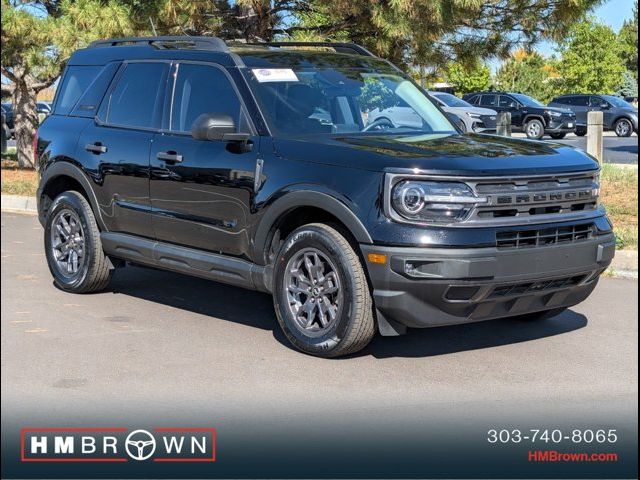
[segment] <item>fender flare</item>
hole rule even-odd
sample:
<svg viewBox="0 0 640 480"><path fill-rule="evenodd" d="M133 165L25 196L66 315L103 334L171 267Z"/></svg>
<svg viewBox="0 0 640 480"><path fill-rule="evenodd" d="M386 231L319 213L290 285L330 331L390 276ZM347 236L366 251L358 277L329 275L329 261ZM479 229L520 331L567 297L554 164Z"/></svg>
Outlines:
<svg viewBox="0 0 640 480"><path fill-rule="evenodd" d="M67 160L58 160L43 171L40 180L40 185L37 191L38 209L40 222L43 223L44 219L42 210L42 198L44 190L50 182L61 176L69 177L77 181L82 187L90 204L99 227L101 231L107 231L105 226L94 190L85 172L80 168Z"/></svg>
<svg viewBox="0 0 640 480"><path fill-rule="evenodd" d="M536 114L528 114L523 120L523 128L531 119L536 119L541 121L545 129L547 128L547 123L544 118L543 116Z"/></svg>
<svg viewBox="0 0 640 480"><path fill-rule="evenodd" d="M273 228L281 217L289 211L301 207L310 207L319 208L331 214L343 223L354 237L358 243L373 243L371 236L361 221L345 203L328 194L316 191L306 190L299 190L285 194L268 207L267 211L260 221L254 239L253 256L254 260L263 261L265 252Z"/></svg>

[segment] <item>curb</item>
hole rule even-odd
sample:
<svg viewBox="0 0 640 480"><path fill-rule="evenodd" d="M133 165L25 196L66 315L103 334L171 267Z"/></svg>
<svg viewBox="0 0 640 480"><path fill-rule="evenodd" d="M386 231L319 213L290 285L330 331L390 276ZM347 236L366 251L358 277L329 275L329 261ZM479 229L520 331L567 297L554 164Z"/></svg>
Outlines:
<svg viewBox="0 0 640 480"><path fill-rule="evenodd" d="M623 278L638 278L638 251L630 250L617 250L611 265L607 271L612 276ZM1 195L1 211L16 212L30 214L37 214L36 198L32 197L12 195Z"/></svg>
<svg viewBox="0 0 640 480"><path fill-rule="evenodd" d="M607 271L612 276L623 278L631 278L638 279L638 251L632 250L617 250L614 258L610 266Z"/></svg>
<svg viewBox="0 0 640 480"><path fill-rule="evenodd" d="M9 211L33 214L37 214L37 205L35 197L12 195L7 195L1 194L1 211Z"/></svg>

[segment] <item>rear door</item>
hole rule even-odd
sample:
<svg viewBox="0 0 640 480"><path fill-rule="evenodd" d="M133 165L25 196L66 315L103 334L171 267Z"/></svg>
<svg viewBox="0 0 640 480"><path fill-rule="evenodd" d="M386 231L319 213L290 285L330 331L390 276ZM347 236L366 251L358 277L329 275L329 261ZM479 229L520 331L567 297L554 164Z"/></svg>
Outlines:
<svg viewBox="0 0 640 480"><path fill-rule="evenodd" d="M581 96L570 97L571 103L570 108L575 112L577 124L582 125L587 125L587 117L589 109L589 97L584 95L579 95Z"/></svg>
<svg viewBox="0 0 640 480"><path fill-rule="evenodd" d="M154 132L160 127L164 89L170 64L163 62L126 62L122 67L104 98L96 117L82 133L78 143L78 154L84 156L83 162L92 172L99 204L106 226L110 231L126 233L152 238L154 233L151 224L151 206L149 194L149 153Z"/></svg>
<svg viewBox="0 0 640 480"><path fill-rule="evenodd" d="M172 99L165 115L163 132L156 135L151 148L151 179L150 186L154 231L158 240L170 243L238 256L248 256L250 245L248 230L254 196L254 181L258 157L259 139L254 136L250 142L254 148L240 150L237 145L221 141L195 140L190 133L194 120L203 113L225 113L234 119L239 131L254 132L241 99L228 73L216 64L182 62L173 66L168 98Z"/></svg>

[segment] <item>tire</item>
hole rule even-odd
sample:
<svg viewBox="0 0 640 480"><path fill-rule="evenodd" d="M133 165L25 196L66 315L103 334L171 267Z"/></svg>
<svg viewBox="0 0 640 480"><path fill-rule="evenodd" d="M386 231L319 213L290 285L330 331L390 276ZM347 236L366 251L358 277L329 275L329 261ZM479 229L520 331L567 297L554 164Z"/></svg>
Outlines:
<svg viewBox="0 0 640 480"><path fill-rule="evenodd" d="M47 262L56 286L65 291L76 293L85 293L101 291L108 285L112 271L102 248L99 229L89 203L80 193L73 191L68 191L61 194L53 201L45 223L44 243Z"/></svg>
<svg viewBox="0 0 640 480"><path fill-rule="evenodd" d="M586 127L578 127L575 132L575 135L579 137L583 137L586 136L587 132L587 131Z"/></svg>
<svg viewBox="0 0 640 480"><path fill-rule="evenodd" d="M302 352L324 358L344 356L361 350L369 343L375 334L375 325L372 300L365 272L356 252L347 239L334 228L323 224L309 224L296 229L283 244L274 267L274 305L278 321L284 333L293 346ZM314 277L325 281L313 282Z"/></svg>
<svg viewBox="0 0 640 480"><path fill-rule="evenodd" d="M633 125L629 119L625 118L621 118L616 121L614 125L614 131L618 137L630 137L633 133L634 130Z"/></svg>
<svg viewBox="0 0 640 480"><path fill-rule="evenodd" d="M565 138L567 134L565 133L549 133L550 137L557 140L560 140Z"/></svg>
<svg viewBox="0 0 640 480"><path fill-rule="evenodd" d="M565 311L568 307L563 307L550 310L537 312L533 312L528 314L512 317L516 320L525 321L540 321L548 319L559 315Z"/></svg>
<svg viewBox="0 0 640 480"><path fill-rule="evenodd" d="M529 139L535 140L539 140L543 138L544 134L544 124L538 119L530 119L525 125L524 129L526 134Z"/></svg>

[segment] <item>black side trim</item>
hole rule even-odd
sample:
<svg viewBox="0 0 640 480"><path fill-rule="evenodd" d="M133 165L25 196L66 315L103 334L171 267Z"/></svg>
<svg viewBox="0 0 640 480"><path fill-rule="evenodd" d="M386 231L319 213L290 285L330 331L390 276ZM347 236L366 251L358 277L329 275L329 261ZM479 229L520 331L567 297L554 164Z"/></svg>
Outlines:
<svg viewBox="0 0 640 480"><path fill-rule="evenodd" d="M126 234L103 232L101 238L104 251L107 255L137 263L186 274L244 288L266 292L270 292L266 282L267 272L265 268L246 261L218 254L210 253Z"/></svg>

